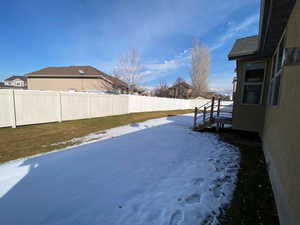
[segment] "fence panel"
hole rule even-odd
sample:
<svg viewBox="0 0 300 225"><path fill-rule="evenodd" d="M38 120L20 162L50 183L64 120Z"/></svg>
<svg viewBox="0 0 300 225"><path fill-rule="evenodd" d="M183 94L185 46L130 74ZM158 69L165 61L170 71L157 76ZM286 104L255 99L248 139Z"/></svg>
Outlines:
<svg viewBox="0 0 300 225"><path fill-rule="evenodd" d="M72 120L88 118L90 117L89 110L89 103L88 98L89 94L87 93L79 93L61 92L61 97L62 115L62 119L63 121L68 120Z"/></svg>
<svg viewBox="0 0 300 225"><path fill-rule="evenodd" d="M39 91L15 90L14 89L15 109L16 121L16 125L24 125L41 123L54 122L59 120L58 97L55 92Z"/></svg>
<svg viewBox="0 0 300 225"><path fill-rule="evenodd" d="M9 96L9 90L0 90L0 127L12 126L11 125L11 110Z"/></svg>
<svg viewBox="0 0 300 225"><path fill-rule="evenodd" d="M0 127L5 127L9 126L34 124L61 121L81 119L105 116L116 115L138 112L161 111L170 110L191 109L195 107L199 107L204 104L210 101L209 99L196 99L190 100L154 97L127 95L111 95L91 93L75 92L44 91L22 90L0 90ZM222 102L225 104L232 104L232 102Z"/></svg>

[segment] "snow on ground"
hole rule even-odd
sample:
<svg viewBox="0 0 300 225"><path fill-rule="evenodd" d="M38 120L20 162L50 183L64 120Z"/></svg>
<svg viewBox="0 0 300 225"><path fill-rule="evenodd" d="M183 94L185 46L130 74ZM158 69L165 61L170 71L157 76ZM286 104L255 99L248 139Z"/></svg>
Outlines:
<svg viewBox="0 0 300 225"><path fill-rule="evenodd" d="M222 208L230 203L239 166L239 153L235 148L218 140L216 135L207 133L200 133L191 131L192 115L177 116L152 120L141 123L111 129L101 136L102 140L72 148L68 150L15 161L0 165L0 218L1 224L10 225L20 224L67 225L71 224L84 225L109 225L113 224L130 225L172 225L217 224L217 218Z"/></svg>

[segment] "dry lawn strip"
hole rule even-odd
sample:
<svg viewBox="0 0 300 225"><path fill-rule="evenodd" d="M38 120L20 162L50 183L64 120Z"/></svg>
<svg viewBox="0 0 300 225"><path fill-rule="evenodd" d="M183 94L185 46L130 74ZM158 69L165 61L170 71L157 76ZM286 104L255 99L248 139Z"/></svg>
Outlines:
<svg viewBox="0 0 300 225"><path fill-rule="evenodd" d="M51 151L55 149L58 149L79 143L74 143L62 144L53 146L52 144L69 140L73 138L81 137L91 133L137 122L141 122L146 120L181 114L191 113L194 110L175 110L173 111L159 111L153 112L135 113L123 115L103 117L88 119L70 121L59 123L53 123L34 125L19 127L15 129L9 128L0 128L0 163L28 156Z"/></svg>

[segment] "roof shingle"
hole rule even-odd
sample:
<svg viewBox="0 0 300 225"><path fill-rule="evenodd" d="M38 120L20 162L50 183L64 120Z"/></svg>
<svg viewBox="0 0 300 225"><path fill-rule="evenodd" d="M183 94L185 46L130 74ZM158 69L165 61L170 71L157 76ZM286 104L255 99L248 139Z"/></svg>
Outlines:
<svg viewBox="0 0 300 225"><path fill-rule="evenodd" d="M91 66L66 66L64 67L47 67L43 69L33 72L26 74L27 76L34 75L101 75L105 74L105 73Z"/></svg>
<svg viewBox="0 0 300 225"><path fill-rule="evenodd" d="M236 40L236 41L231 51L228 56L228 57L230 60L235 59L239 57L246 56L254 54L258 51L258 41L259 39L257 34L256 36L252 36Z"/></svg>

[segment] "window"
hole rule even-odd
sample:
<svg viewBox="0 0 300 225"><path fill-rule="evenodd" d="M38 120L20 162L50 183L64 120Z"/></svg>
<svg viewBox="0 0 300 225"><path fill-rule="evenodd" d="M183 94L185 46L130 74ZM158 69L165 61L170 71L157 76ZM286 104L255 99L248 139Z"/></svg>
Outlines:
<svg viewBox="0 0 300 225"><path fill-rule="evenodd" d="M233 80L232 85L233 83L233 94L237 93L236 92L237 84L237 77L234 77Z"/></svg>
<svg viewBox="0 0 300 225"><path fill-rule="evenodd" d="M286 55L286 51L284 48L284 40L285 40L284 36L283 36L277 47L273 56L272 63L273 63L272 68L272 73L270 82L269 97L269 104L274 105L274 106L279 104L279 100L280 86L283 67L285 64L287 58Z"/></svg>
<svg viewBox="0 0 300 225"><path fill-rule="evenodd" d="M292 48L285 48L285 53L286 59L284 63L286 63L283 65L300 65L300 48L294 47L290 47Z"/></svg>
<svg viewBox="0 0 300 225"><path fill-rule="evenodd" d="M244 69L244 81L243 86L242 103L245 104L261 104L262 94L262 90L264 81L264 77L265 63L263 62L249 62L251 63L246 63Z"/></svg>
<svg viewBox="0 0 300 225"><path fill-rule="evenodd" d="M16 81L16 86L23 86L23 82L21 81Z"/></svg>

